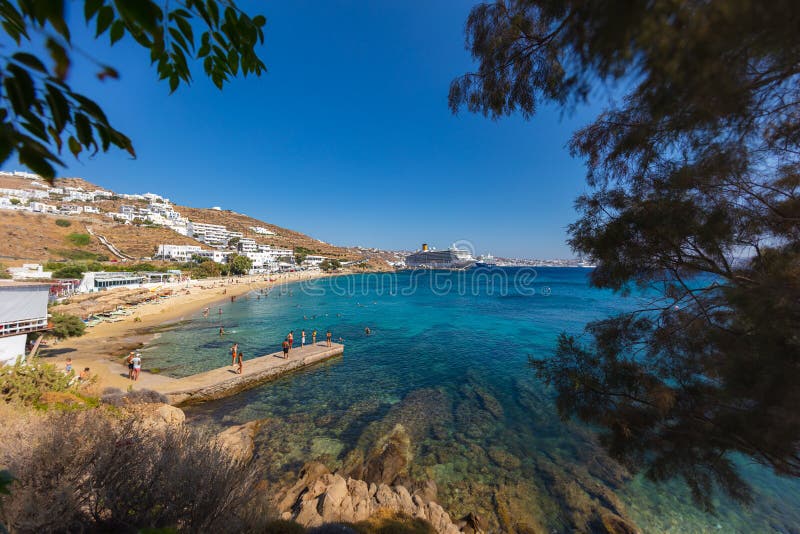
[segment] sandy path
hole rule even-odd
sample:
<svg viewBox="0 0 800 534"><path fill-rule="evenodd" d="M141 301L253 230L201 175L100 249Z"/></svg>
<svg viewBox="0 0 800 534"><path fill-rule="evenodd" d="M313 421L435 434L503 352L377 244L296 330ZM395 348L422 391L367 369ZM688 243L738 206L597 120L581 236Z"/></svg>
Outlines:
<svg viewBox="0 0 800 534"><path fill-rule="evenodd" d="M87 330L84 336L65 340L40 350L39 354L42 359L63 368L67 358L71 358L76 372L88 366L97 380L89 389L96 394L106 387L146 389L162 386L173 379L147 372L147 362L143 362L143 370L138 381L134 382L127 379L128 370L123 360L129 351L143 346L152 336L152 330L156 327L190 318L213 304L227 301L233 296L240 296L252 290L326 276L319 272L297 272L267 276L263 275L244 277L230 280L224 279L209 279L193 281L191 287L176 289L172 297L136 307L133 314L116 323L102 323ZM276 281L269 282L270 277Z"/></svg>

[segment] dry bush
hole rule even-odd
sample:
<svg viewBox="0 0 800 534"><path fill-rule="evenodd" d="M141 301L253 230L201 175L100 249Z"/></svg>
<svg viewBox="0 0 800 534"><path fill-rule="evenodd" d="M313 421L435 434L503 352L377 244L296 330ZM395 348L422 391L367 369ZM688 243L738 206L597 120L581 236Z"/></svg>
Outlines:
<svg viewBox="0 0 800 534"><path fill-rule="evenodd" d="M12 532L135 532L143 528L171 528L191 532L244 532L263 531L263 525L272 517L267 507L268 497L263 490L253 464L235 461L208 435L186 427L171 427L166 431L146 427L130 418L114 419L100 410L60 413L37 418L21 418L11 422L0 435L0 463L16 477L9 496L3 496L0 508L0 521Z"/></svg>

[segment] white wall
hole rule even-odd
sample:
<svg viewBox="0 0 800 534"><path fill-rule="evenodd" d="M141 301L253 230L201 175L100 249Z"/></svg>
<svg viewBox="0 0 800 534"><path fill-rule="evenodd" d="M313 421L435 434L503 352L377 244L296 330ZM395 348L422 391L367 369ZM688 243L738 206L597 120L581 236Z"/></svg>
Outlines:
<svg viewBox="0 0 800 534"><path fill-rule="evenodd" d="M19 335L0 338L0 365L15 363L17 357L24 354L27 335L25 334L21 334Z"/></svg>

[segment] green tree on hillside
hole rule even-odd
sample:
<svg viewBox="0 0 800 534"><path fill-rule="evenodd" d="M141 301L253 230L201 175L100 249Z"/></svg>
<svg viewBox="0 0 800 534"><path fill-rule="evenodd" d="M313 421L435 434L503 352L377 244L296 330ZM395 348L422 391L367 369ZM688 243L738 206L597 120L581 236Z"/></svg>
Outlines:
<svg viewBox="0 0 800 534"><path fill-rule="evenodd" d="M113 145L136 156L131 140L113 127L103 111L93 100L72 90L68 78L74 55L98 45L83 46L73 41L65 7L78 8L79 4L60 0L0 0L0 23L7 43L0 64L1 94L0 107L0 165L16 154L22 164L51 181L55 175L55 166L63 166L61 155L64 147L76 157L82 152L107 151ZM267 69L256 53L256 46L263 44L265 19L261 14L251 17L238 8L233 0L187 0L178 3L150 0L84 0L82 17L98 39L108 39L109 46L127 38L147 51L161 81L167 80L171 91L192 81L191 61L202 62L203 71L219 89L233 76L254 74L258 76ZM110 65L98 65L97 77L102 80L118 78L118 71ZM47 58L30 52L41 39L47 52Z"/></svg>
<svg viewBox="0 0 800 534"><path fill-rule="evenodd" d="M242 275L247 274L252 267L252 260L246 256L238 255L234 255L230 257L228 264L231 274L238 275Z"/></svg>
<svg viewBox="0 0 800 534"><path fill-rule="evenodd" d="M462 107L494 118L517 113L530 118L542 102L553 102L567 109L587 100L600 85L625 93L571 139L572 153L586 158L589 192L575 202L581 218L570 226L570 246L598 262L590 281L595 286L625 292L640 286L659 296L647 308L589 324L584 339L561 335L556 353L531 359L536 373L556 389L558 409L564 417L576 416L603 429L603 442L614 457L657 481L683 476L697 502L710 509L715 485L742 502L750 499L750 490L733 463L738 452L786 476L800 476L800 340L800 101L800 2L713 2L658 0L635 3L612 0L508 0L474 7L466 23L467 46L478 63L477 71L452 81L449 102L454 112Z"/></svg>
<svg viewBox="0 0 800 534"><path fill-rule="evenodd" d="M339 260L335 259L326 259L321 262L319 266L321 270L327 272L335 270L340 268L341 264Z"/></svg>

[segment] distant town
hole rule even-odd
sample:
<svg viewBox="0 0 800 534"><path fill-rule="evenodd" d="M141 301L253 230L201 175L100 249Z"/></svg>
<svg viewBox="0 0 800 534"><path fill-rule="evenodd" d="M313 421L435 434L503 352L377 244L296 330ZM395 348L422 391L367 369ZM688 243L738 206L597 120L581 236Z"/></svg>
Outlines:
<svg viewBox="0 0 800 534"><path fill-rule="evenodd" d="M248 259L247 274L273 273L294 270L318 269L333 261L327 256L259 243L254 239L225 226L191 219L181 214L169 199L157 193L129 194L113 192L102 188L90 189L78 186L51 186L38 175L20 171L6 172L0 171L0 176L26 180L26 186L14 188L0 188L0 209L72 217L87 215L96 215L124 225L144 225L169 229L177 235L190 238L203 245L182 244L165 242L157 245L150 256L132 257L117 249L101 235L96 237L121 261L149 261L154 260L181 263L210 261L224 266L235 256L242 256ZM81 285L84 290L94 290L119 286L139 285L155 275L132 273L87 273ZM395 269L407 268L406 260L414 251L399 250L393 251L370 247L350 247L362 257L361 261L335 262L336 267L347 267L375 257ZM492 259L495 266L531 266L566 267L589 266L581 259L534 259L497 257ZM8 269L14 278L23 279L46 278L50 275L35 263ZM276 236L275 232L267 227L255 225L248 228L251 236ZM105 201L115 201L113 210L104 209L99 205ZM222 211L218 206L210 209Z"/></svg>

